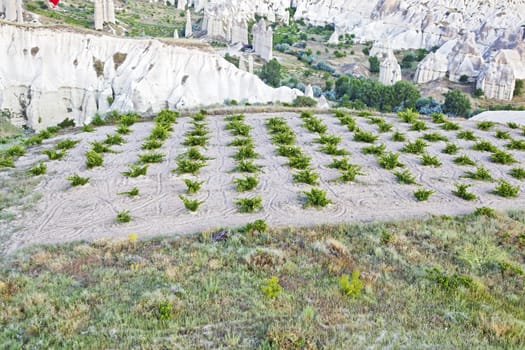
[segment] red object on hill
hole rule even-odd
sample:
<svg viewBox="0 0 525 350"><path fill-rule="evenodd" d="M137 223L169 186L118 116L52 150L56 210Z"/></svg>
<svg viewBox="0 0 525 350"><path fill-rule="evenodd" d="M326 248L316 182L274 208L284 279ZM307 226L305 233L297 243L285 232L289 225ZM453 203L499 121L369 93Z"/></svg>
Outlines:
<svg viewBox="0 0 525 350"><path fill-rule="evenodd" d="M54 6L55 8L57 6L60 0L49 0Z"/></svg>

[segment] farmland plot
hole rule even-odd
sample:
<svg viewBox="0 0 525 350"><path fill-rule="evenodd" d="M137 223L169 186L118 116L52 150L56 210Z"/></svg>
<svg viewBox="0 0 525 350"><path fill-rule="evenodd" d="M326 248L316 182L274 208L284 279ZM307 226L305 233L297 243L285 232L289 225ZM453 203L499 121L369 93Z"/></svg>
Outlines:
<svg viewBox="0 0 525 350"><path fill-rule="evenodd" d="M78 133L46 140L43 145L30 148L16 162L16 169L29 169L43 162L48 168L36 190L43 196L33 208L12 223L19 228L9 243L11 249L28 244L127 236L134 232L141 237L184 234L224 227L239 226L262 218L272 226L309 225L357 221L390 220L416 216L466 213L483 206L501 209L525 207L525 196L522 192L525 157L523 131L502 125L479 125L469 122L424 119L414 116L360 116L341 113L320 115L282 113L275 114L249 114L239 119L243 125L232 127L232 116L179 117L160 143L152 141L155 127L153 122L134 123L122 141L111 145L98 166L87 167L86 155L94 148L93 142L111 141L118 128L114 126L102 126L90 133ZM78 141L61 159L51 160L40 152L66 138ZM278 117L292 133L291 139L275 138L269 127L270 119ZM205 157L194 173L180 172L181 160L189 157ZM326 196L324 206L309 202L313 190ZM74 186L66 179L74 174L90 180L84 185ZM469 200L457 195L458 186L464 186L473 196ZM133 168L146 167L145 175L125 176ZM243 210L246 198L258 203L250 210ZM131 219L121 223L115 218L123 212ZM197 203L195 210L189 210L185 199ZM198 191L189 191L189 183L198 185ZM144 143L157 149L144 151ZM203 131L203 142L198 141L199 130Z"/></svg>

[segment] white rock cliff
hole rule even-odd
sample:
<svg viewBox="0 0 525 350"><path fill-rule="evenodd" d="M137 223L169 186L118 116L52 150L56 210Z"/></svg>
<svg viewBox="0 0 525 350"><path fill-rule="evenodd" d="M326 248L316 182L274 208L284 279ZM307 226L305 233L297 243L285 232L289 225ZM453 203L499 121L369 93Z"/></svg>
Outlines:
<svg viewBox="0 0 525 350"><path fill-rule="evenodd" d="M119 38L103 35L93 32L78 32L62 27L47 28L4 24L0 24L0 109L9 109L13 115L26 120L27 125L37 130L71 117L78 124L89 122L96 112L105 112L111 109L123 111L135 111L142 114L154 113L165 108L176 108L220 104L227 98L254 103L276 101L290 102L301 92L287 88L274 89L264 84L258 77L238 69L199 43L186 40L167 41Z"/></svg>

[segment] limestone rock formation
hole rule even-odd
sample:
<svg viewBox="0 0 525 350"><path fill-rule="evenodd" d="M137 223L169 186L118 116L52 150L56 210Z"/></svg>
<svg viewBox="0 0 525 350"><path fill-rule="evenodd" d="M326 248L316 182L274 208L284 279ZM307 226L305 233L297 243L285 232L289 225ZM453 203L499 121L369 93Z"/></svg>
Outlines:
<svg viewBox="0 0 525 350"><path fill-rule="evenodd" d="M263 59L267 61L271 60L273 56L273 31L271 27L267 27L265 22L262 18L258 23L253 26L253 46L255 53Z"/></svg>
<svg viewBox="0 0 525 350"><path fill-rule="evenodd" d="M193 33L192 26L191 18L191 14L190 10L186 10L186 18L185 33L185 37L188 38L192 37Z"/></svg>
<svg viewBox="0 0 525 350"><path fill-rule="evenodd" d="M440 79L445 78L448 70L448 62L447 57L439 53L434 53L434 52L427 55L419 64L416 71L414 81L419 84L426 83L436 80Z"/></svg>
<svg viewBox="0 0 525 350"><path fill-rule="evenodd" d="M8 21L22 23L23 19L22 0L0 0L0 18L3 18Z"/></svg>
<svg viewBox="0 0 525 350"><path fill-rule="evenodd" d="M456 44L452 49L448 56L448 67L449 77L450 81L459 82L465 75L468 79L468 81L474 81L479 75L484 62L482 55L475 41L475 33L467 33L462 40L458 40Z"/></svg>
<svg viewBox="0 0 525 350"><path fill-rule="evenodd" d="M182 10L186 9L187 3L187 1L185 0L178 0L177 3L177 9L184 9Z"/></svg>
<svg viewBox="0 0 525 350"><path fill-rule="evenodd" d="M317 105L318 108L323 109L329 109L330 107L330 106L325 96L323 94L319 99Z"/></svg>
<svg viewBox="0 0 525 350"><path fill-rule="evenodd" d="M248 44L248 25L245 18L235 19L227 10L216 7L205 10L202 27L202 29L207 32L207 37L212 38L210 39L225 41L229 43L240 43L244 45Z"/></svg>
<svg viewBox="0 0 525 350"><path fill-rule="evenodd" d="M401 68L393 52L391 51L382 56L386 56L380 64L380 75L379 80L382 84L387 85L393 85L402 79Z"/></svg>
<svg viewBox="0 0 525 350"><path fill-rule="evenodd" d="M485 66L483 71L479 77L477 83L477 88L482 89L486 98L510 101L513 97L516 79L513 68L509 65L509 61L504 52L499 52L490 63Z"/></svg>
<svg viewBox="0 0 525 350"><path fill-rule="evenodd" d="M314 94L312 85L310 84L306 86L305 91L305 96L310 98L314 98Z"/></svg>
<svg viewBox="0 0 525 350"><path fill-rule="evenodd" d="M108 23L115 24L115 20L114 1L112 0L94 0L94 21L96 30L102 30L104 23Z"/></svg>
<svg viewBox="0 0 525 350"><path fill-rule="evenodd" d="M276 89L267 86L256 76L239 70L216 54L208 47L194 41L186 41L175 44L152 39L134 39L52 28L0 24L0 109L8 109L13 115L26 118L28 126L38 130L68 118L75 120L77 125L89 122L96 112L106 113L109 109L108 98L112 99L111 109L123 111L135 111L142 114L151 114L165 108L193 107L223 103L226 98L253 103L276 101L291 102L301 92L284 87Z"/></svg>

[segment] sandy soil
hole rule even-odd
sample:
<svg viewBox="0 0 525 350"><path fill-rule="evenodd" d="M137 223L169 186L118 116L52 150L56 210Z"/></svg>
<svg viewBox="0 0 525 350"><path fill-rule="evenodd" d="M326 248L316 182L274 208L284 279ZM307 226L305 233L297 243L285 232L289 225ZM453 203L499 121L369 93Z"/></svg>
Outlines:
<svg viewBox="0 0 525 350"><path fill-rule="evenodd" d="M455 156L440 153L446 142L429 143L428 152L439 157L443 165L437 168L422 166L417 155L401 153L400 159L416 177L419 185L437 191L427 202L416 202L412 193L419 186L397 184L394 174L379 167L374 156L361 154L361 148L367 145L353 141L352 134L332 115L321 115L330 132L343 136L342 147L351 152L350 162L362 165L364 174L354 183L333 182L339 176L336 170L328 168L333 158L318 151L319 145L312 141L318 136L301 127L302 122L296 113L280 113L297 133L297 143L312 159L312 164L320 176L320 187L326 190L333 203L324 209L302 209L303 199L300 191L308 190L311 186L292 183L293 171L286 164L288 160L277 155L264 126L265 120L274 114L248 114L245 122L253 127L252 132L259 158L255 162L262 166L259 187L246 194L238 194L231 180L242 175L232 172L236 162L231 158L236 149L227 145L234 138L224 128L226 123L223 116L210 116L206 119L211 132L209 145L204 153L211 158L196 178L205 181L201 190L194 197L204 201L196 214L188 212L178 197L186 188L182 179L190 176L180 176L171 172L176 166L176 157L185 151L183 135L190 127L190 118L180 118L170 139L166 141L161 150L166 156L164 163L150 165L147 176L131 179L120 174L127 169L127 165L136 161L143 139L148 136L153 123L140 123L132 126L133 133L125 137L127 144L112 147L119 153L105 155L103 167L89 169L85 168L85 154L93 140L103 140L106 134L114 133L114 126L101 127L94 133L81 133L68 136L82 141L61 161L49 161L39 152L66 136L50 140L44 145L33 149L18 161L17 168L25 169L43 159L48 163L48 172L37 189L43 196L31 211L25 213L12 224L18 228L8 245L10 251L27 244L64 242L75 240L93 240L110 237L124 237L134 232L142 238L160 235L181 235L228 226L237 226L262 218L275 226L328 224L356 221L389 220L433 214L462 214L481 206L504 209L525 207L525 193L514 199L505 199L490 193L497 183L462 179L463 172L475 168L455 165L452 161ZM521 183L508 175L510 169L525 164L525 152L511 151L522 164L498 165L490 162L489 153L470 150L473 141L456 140L456 131L436 130L464 149L457 154L467 154L478 163L489 169L495 179L503 178L514 184ZM236 198L256 195L263 197L263 210L253 214L239 214L234 204ZM471 191L478 195L478 200L468 202L450 194L456 182L473 183ZM494 138L495 128L491 131L479 131L473 122L463 121L461 125L502 148L508 141ZM426 132L408 131L409 125L401 122L395 117L384 117L412 140ZM91 179L87 186L72 188L65 178L76 172ZM399 152L404 144L390 141L392 132L379 134L389 151ZM120 224L115 222L116 212L128 209L133 218L130 223ZM130 198L116 193L130 190L134 185L140 189L140 197ZM377 131L377 127L368 123L366 119L357 118L361 129ZM510 132L513 138L524 138L522 131L509 129L505 126L497 126ZM436 127L429 121L428 126Z"/></svg>

